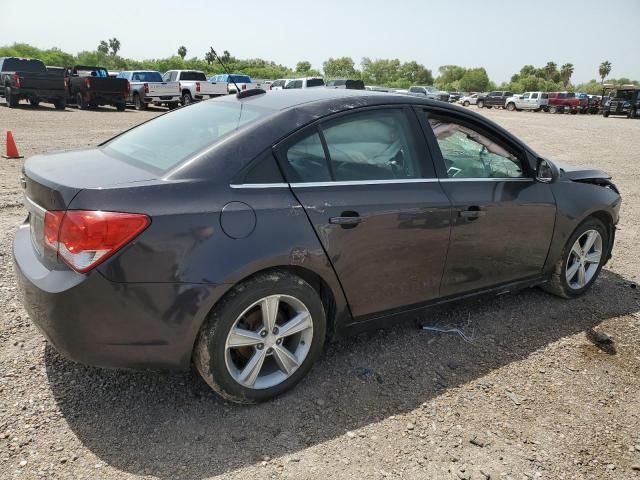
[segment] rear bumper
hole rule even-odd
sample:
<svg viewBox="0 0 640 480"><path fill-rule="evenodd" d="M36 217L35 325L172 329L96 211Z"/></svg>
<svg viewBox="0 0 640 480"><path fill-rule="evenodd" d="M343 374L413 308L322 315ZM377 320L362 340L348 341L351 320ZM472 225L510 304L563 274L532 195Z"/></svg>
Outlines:
<svg viewBox="0 0 640 480"><path fill-rule="evenodd" d="M65 90L53 89L12 89L12 94L17 97L24 98L52 99L62 99L66 97L66 93Z"/></svg>
<svg viewBox="0 0 640 480"><path fill-rule="evenodd" d="M149 103L158 104L167 103L178 102L181 100L181 96L176 94L176 95L161 96L151 97L145 97L144 100L145 103Z"/></svg>
<svg viewBox="0 0 640 480"><path fill-rule="evenodd" d="M94 103L100 105L109 105L124 104L126 101L126 95L111 93L91 92L85 93L85 101L89 103Z"/></svg>
<svg viewBox="0 0 640 480"><path fill-rule="evenodd" d="M215 303L226 290L226 285L195 284L137 283L130 284L110 282L96 270L84 275L68 270L49 270L40 262L33 249L28 224L18 228L13 245L13 256L19 292L23 303L33 323L63 356L78 362L101 367L126 368L182 369L189 368L192 348L200 326Z"/></svg>

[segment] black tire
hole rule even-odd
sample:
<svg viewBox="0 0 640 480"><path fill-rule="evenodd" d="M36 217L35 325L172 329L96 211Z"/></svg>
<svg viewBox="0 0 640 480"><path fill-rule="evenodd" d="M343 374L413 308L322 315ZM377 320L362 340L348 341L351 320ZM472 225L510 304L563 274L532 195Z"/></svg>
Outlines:
<svg viewBox="0 0 640 480"><path fill-rule="evenodd" d="M511 102L507 104L506 108L508 111L512 111L516 110L515 104L512 102Z"/></svg>
<svg viewBox="0 0 640 480"><path fill-rule="evenodd" d="M147 105L141 98L139 94L135 94L134 97L134 105L136 110L141 111L146 110L147 106Z"/></svg>
<svg viewBox="0 0 640 480"><path fill-rule="evenodd" d="M484 108L484 101L482 100L478 100L476 104L477 107L480 108Z"/></svg>
<svg viewBox="0 0 640 480"><path fill-rule="evenodd" d="M485 108L489 109L492 109L492 106L488 106Z"/></svg>
<svg viewBox="0 0 640 480"><path fill-rule="evenodd" d="M5 99L8 107L11 108L15 108L17 107L19 103L19 99L12 95L12 91L11 87L7 86L6 88L5 86Z"/></svg>
<svg viewBox="0 0 640 480"><path fill-rule="evenodd" d="M603 115L604 118L607 118L609 115L609 111L603 111L602 115Z"/></svg>
<svg viewBox="0 0 640 480"><path fill-rule="evenodd" d="M465 101L463 104L463 106L468 107L470 106L470 102L469 101Z"/></svg>
<svg viewBox="0 0 640 480"><path fill-rule="evenodd" d="M300 278L287 272L275 270L270 272L259 274L235 287L216 305L201 328L194 350L193 358L196 369L213 390L229 401L246 404L256 403L269 400L293 388L308 372L322 351L326 333L326 318L322 301L313 287ZM304 361L287 379L272 387L261 389L254 389L243 386L234 379L227 369L225 358L225 345L228 333L244 310L255 302L267 296L277 294L288 295L302 302L310 312L313 324L313 336L310 348Z"/></svg>
<svg viewBox="0 0 640 480"><path fill-rule="evenodd" d="M630 119L635 118L636 113L634 108L630 108L627 114L627 118L629 118Z"/></svg>
<svg viewBox="0 0 640 480"><path fill-rule="evenodd" d="M549 111L549 113L553 114L557 113L558 110L557 107L553 106L551 107L550 107L548 111Z"/></svg>
<svg viewBox="0 0 640 480"><path fill-rule="evenodd" d="M78 92L76 95L76 101L77 107L81 110L87 110L89 106L87 102L86 102L82 93Z"/></svg>
<svg viewBox="0 0 640 480"><path fill-rule="evenodd" d="M178 103L174 103L172 102L167 104L167 108L170 110L172 110L178 107L179 105Z"/></svg>
<svg viewBox="0 0 640 480"><path fill-rule="evenodd" d="M53 103L56 110L65 110L66 106L66 100L64 99L60 99L53 102Z"/></svg>
<svg viewBox="0 0 640 480"><path fill-rule="evenodd" d="M184 106L189 104L193 102L193 99L190 93L191 92L186 91L188 92L184 92L182 96L182 105Z"/></svg>
<svg viewBox="0 0 640 480"><path fill-rule="evenodd" d="M607 258L609 250L609 231L605 225L598 219L594 217L590 217L579 225L569 238L563 250L561 257L555 265L552 273L548 281L541 286L544 291L563 298L575 298L585 293L593 284L596 280ZM566 269L569 255L574 244L579 237L588 230L597 230L602 238L602 253L600 262L595 273L589 282L582 289L575 289L570 287L566 279Z"/></svg>
<svg viewBox="0 0 640 480"><path fill-rule="evenodd" d="M38 107L40 103L40 100L30 99L29 98L29 102L32 107Z"/></svg>
<svg viewBox="0 0 640 480"><path fill-rule="evenodd" d="M118 112L122 112L125 111L126 107L126 103L124 102L123 102L115 105L116 108Z"/></svg>

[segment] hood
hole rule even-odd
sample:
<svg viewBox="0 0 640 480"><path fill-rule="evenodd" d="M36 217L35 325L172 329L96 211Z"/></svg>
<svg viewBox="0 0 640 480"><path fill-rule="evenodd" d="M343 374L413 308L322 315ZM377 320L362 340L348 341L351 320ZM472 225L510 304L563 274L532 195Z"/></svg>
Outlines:
<svg viewBox="0 0 640 480"><path fill-rule="evenodd" d="M607 173L601 170L571 165L563 162L554 161L553 163L560 169L561 176L574 181L581 181L593 179L604 179L608 180L612 177Z"/></svg>

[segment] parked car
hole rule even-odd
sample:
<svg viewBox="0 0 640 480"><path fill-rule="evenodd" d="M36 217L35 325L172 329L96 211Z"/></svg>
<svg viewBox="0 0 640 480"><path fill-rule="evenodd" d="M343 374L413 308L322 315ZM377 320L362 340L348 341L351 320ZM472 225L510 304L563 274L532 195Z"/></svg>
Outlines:
<svg viewBox="0 0 640 480"><path fill-rule="evenodd" d="M394 321L404 314L472 295L497 294L536 285L564 298L578 297L588 290L611 255L621 199L616 188L605 172L560 165L544 158L503 128L473 112L424 98L353 90L316 88L296 93L274 92L244 98L226 96L161 115L94 148L35 156L26 161L23 172L24 196L29 215L14 237L13 252L20 296L33 322L62 354L81 363L111 367L188 369L192 362L208 384L230 401L249 403L267 400L292 388L308 372L322 350L328 332L339 335Z"/></svg>
<svg viewBox="0 0 640 480"><path fill-rule="evenodd" d="M226 85L228 94L234 94L238 93L238 88L241 91L254 89L258 88L267 91L272 87L265 82L257 82L252 80L250 76L242 74L218 74L209 78L209 82L216 84L222 83Z"/></svg>
<svg viewBox="0 0 640 480"><path fill-rule="evenodd" d="M520 95L515 95L506 99L506 109L510 111L517 110L525 110L540 111L548 105L548 93L544 92L526 92Z"/></svg>
<svg viewBox="0 0 640 480"><path fill-rule="evenodd" d="M270 90L282 90L288 81L288 79L277 79L271 83L271 87Z"/></svg>
<svg viewBox="0 0 640 480"><path fill-rule="evenodd" d="M303 89L315 87L321 87L325 86L324 80L319 77L307 77L305 78L289 79L282 88L285 89Z"/></svg>
<svg viewBox="0 0 640 480"><path fill-rule="evenodd" d="M449 95L449 102L454 103L458 102L460 98L461 98L465 95L467 95L463 92L450 92Z"/></svg>
<svg viewBox="0 0 640 480"><path fill-rule="evenodd" d="M130 89L127 99L127 104L134 105L137 110L145 110L149 104L160 106L164 105L171 109L179 105L181 98L180 86L178 82L164 82L161 73L157 71L151 71L138 70L134 71L122 71L118 73L117 78L121 78L127 80L130 85Z"/></svg>
<svg viewBox="0 0 640 480"><path fill-rule="evenodd" d="M130 86L128 81L120 78L110 77L107 70L101 67L75 65L66 69L65 78L67 93L67 103L74 103L81 109L93 108L104 105L110 105L115 107L119 111L124 111L126 106L126 100L130 90Z"/></svg>
<svg viewBox="0 0 640 480"><path fill-rule="evenodd" d="M493 91L486 94L479 95L476 102L476 106L479 108L505 108L507 98L513 97L513 93L508 91Z"/></svg>
<svg viewBox="0 0 640 480"><path fill-rule="evenodd" d="M360 90L364 90L365 88L364 82L362 80L342 79L335 79L327 82L325 87L332 88L355 89Z"/></svg>
<svg viewBox="0 0 640 480"><path fill-rule="evenodd" d="M25 99L33 106L38 106L41 101L52 103L56 109L64 110L66 106L66 98L63 72L55 70L49 70L41 60L12 57L0 57L0 96L4 97L8 107L13 108L17 107L20 100Z"/></svg>
<svg viewBox="0 0 640 480"><path fill-rule="evenodd" d="M605 118L611 115L623 115L629 118L634 118L638 117L640 110L640 87L632 86L634 87L622 87L609 90L604 102L602 109L602 113Z"/></svg>
<svg viewBox="0 0 640 480"><path fill-rule="evenodd" d="M408 89L408 93L412 95L419 96L423 96L430 99L448 102L449 100L449 92L443 92L432 86L413 86Z"/></svg>
<svg viewBox="0 0 640 480"><path fill-rule="evenodd" d="M378 86L372 85L366 85L364 89L370 91L387 92L385 93L395 92L395 90L391 88L387 87Z"/></svg>
<svg viewBox="0 0 640 480"><path fill-rule="evenodd" d="M466 107L470 106L471 105L476 105L478 97L484 94L477 93L473 93L475 94L471 94L461 97L458 101L458 103Z"/></svg>
<svg viewBox="0 0 640 480"><path fill-rule="evenodd" d="M572 114L576 114L582 111L586 111L588 108L588 98L580 98L573 92L550 92L548 100L548 108L544 110L553 113L563 113L568 112Z"/></svg>
<svg viewBox="0 0 640 480"><path fill-rule="evenodd" d="M592 114L598 114L601 112L602 100L602 96L598 95L589 95L588 98L588 104L587 113Z"/></svg>
<svg viewBox="0 0 640 480"><path fill-rule="evenodd" d="M187 105L195 101L205 100L219 96L228 94L226 83L215 84L208 81L204 72L195 70L172 70L165 72L162 78L164 82L179 82L181 95L181 104Z"/></svg>

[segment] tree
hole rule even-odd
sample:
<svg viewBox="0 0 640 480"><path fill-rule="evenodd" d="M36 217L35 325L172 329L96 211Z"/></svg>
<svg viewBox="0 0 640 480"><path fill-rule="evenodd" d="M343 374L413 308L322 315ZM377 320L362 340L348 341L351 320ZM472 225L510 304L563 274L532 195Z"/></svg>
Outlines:
<svg viewBox="0 0 640 480"><path fill-rule="evenodd" d="M113 38L108 40L108 44L111 50L112 56L116 56L118 51L120 50L120 46L121 46L120 42L117 38Z"/></svg>
<svg viewBox="0 0 640 480"><path fill-rule="evenodd" d="M601 78L601 84L603 84L605 79L610 73L612 69L612 65L610 61L605 61L600 64L599 69L599 74Z"/></svg>
<svg viewBox="0 0 640 480"><path fill-rule="evenodd" d="M439 67L438 72L439 70L440 76L435 81L435 85L439 88L444 90L455 91L459 89L459 80L463 77L466 72L466 68L455 65L445 65Z"/></svg>
<svg viewBox="0 0 640 480"><path fill-rule="evenodd" d="M544 78L547 80L553 80L555 73L556 75L557 69L557 65L554 61L549 61L545 66L543 69L544 74Z"/></svg>
<svg viewBox="0 0 640 480"><path fill-rule="evenodd" d="M398 72L398 76L403 80L407 81L410 85L413 84L432 85L434 81L431 71L427 69L424 65L420 64L415 61L410 61L401 65Z"/></svg>
<svg viewBox="0 0 640 480"><path fill-rule="evenodd" d="M214 52L208 51L205 54L204 58L208 65L210 65L214 63L215 61L215 57L213 53Z"/></svg>
<svg viewBox="0 0 640 480"><path fill-rule="evenodd" d="M180 46L177 52L179 56L180 56L183 61L187 54L187 48L184 46Z"/></svg>
<svg viewBox="0 0 640 480"><path fill-rule="evenodd" d="M341 77L348 78L360 78L354 67L355 63L351 57L341 57L339 58L330 58L323 63L323 68L325 76L331 78L337 78Z"/></svg>
<svg viewBox="0 0 640 480"><path fill-rule="evenodd" d="M97 51L105 55L109 53L109 45L106 40L101 40L97 48Z"/></svg>
<svg viewBox="0 0 640 480"><path fill-rule="evenodd" d="M310 62L306 61L301 61L296 64L296 72L304 73L310 71L312 67Z"/></svg>
<svg viewBox="0 0 640 480"><path fill-rule="evenodd" d="M485 69L481 67L477 68L467 69L464 75L459 81L459 90L467 92L482 92L491 90L489 78Z"/></svg>
<svg viewBox="0 0 640 480"><path fill-rule="evenodd" d="M564 87L566 88L574 71L574 67L572 63L567 63L563 65L562 66L560 70L560 78Z"/></svg>

